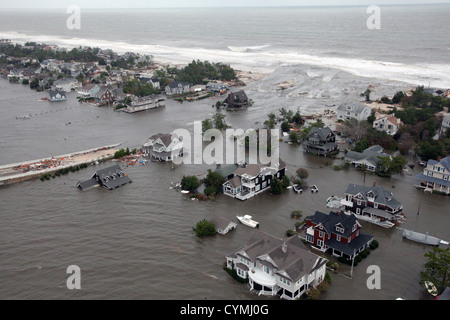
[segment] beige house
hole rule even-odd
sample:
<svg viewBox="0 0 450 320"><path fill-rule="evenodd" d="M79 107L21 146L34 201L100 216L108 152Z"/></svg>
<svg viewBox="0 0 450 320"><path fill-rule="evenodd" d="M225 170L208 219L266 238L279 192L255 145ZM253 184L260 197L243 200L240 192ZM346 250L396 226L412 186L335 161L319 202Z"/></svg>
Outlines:
<svg viewBox="0 0 450 320"><path fill-rule="evenodd" d="M392 115L386 115L388 116L384 116L377 119L373 122L373 126L376 130L381 131L383 131L390 135L394 135L399 129L403 124L403 122L399 119Z"/></svg>
<svg viewBox="0 0 450 320"><path fill-rule="evenodd" d="M424 191L438 191L450 195L450 156L446 156L448 157L438 160L440 161L432 160L428 160L427 165L424 169L423 172L416 176L415 178L421 181L419 186L424 188Z"/></svg>

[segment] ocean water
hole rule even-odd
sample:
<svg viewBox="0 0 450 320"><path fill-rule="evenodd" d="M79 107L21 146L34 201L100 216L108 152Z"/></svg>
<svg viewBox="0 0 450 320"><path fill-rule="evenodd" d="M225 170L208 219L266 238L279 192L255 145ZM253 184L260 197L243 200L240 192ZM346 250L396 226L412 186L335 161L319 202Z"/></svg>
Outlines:
<svg viewBox="0 0 450 320"><path fill-rule="evenodd" d="M270 72L280 66L304 64L339 69L360 76L394 80L445 88L450 86L450 40L446 32L450 27L449 19L450 5L422 5L418 6L380 6L380 29L369 29L366 24L371 14L367 13L367 7L285 8L161 9L96 10L80 8L80 29L69 29L66 22L70 15L64 10L21 11L7 10L0 13L0 37L10 38L16 41L34 41L51 43L69 47L86 45L94 47L110 48L118 52L132 51L154 55L156 60L169 63L186 63L195 59L226 62L243 69Z"/></svg>
<svg viewBox="0 0 450 320"><path fill-rule="evenodd" d="M95 170L112 164L105 163L47 181L29 181L0 188L0 299L184 299L257 300L268 299L250 292L247 287L234 281L222 268L225 257L248 241L253 230L241 224L227 235L199 239L191 230L198 221L216 214L235 221L236 214L251 214L260 224L260 230L281 238L296 223L289 215L294 210L302 210L303 216L312 215L317 210L327 213L326 200L330 195L342 195L349 182L370 185L374 182L393 193L403 203L407 221L403 227L450 240L450 198L428 194L414 188L414 176L422 169L416 166L408 175L398 175L388 178L362 174L354 169L336 171L332 169L333 160L304 154L300 146L281 143L280 155L287 164L289 177L301 166L309 171L308 183L319 186L318 194L287 191L278 197L267 193L243 202L220 195L213 201L199 202L169 188L171 182L179 182L184 175L204 176L211 165L181 165L173 169L165 163L129 166L121 164L133 183L112 191L96 188L82 192L75 187L77 182L90 178ZM242 112L226 112L226 122L236 128L259 128L269 112L277 112L282 107L294 109L300 105L302 114L313 113L325 108L333 109L340 101L361 99L358 94L372 84L374 98L414 84L449 86L449 38L444 34L449 28L448 14L450 6L410 6L406 7L382 7L381 30L367 30L365 7L337 8L320 8L234 9L82 10L81 30L66 29L66 11L0 11L0 38L10 38L16 41L41 41L67 46L87 45L113 49L119 52L136 51L154 55L155 59L169 63L184 63L194 59L229 62L234 66L271 73L259 81L251 83L244 88L255 105ZM98 108L77 102L75 92L68 93L68 100L60 103L37 101L48 93L31 91L28 87L0 80L0 165L68 153L116 143L131 147L140 146L153 134L183 128L192 129L192 123L210 117L216 111L212 106L217 100L211 99L181 104L168 98L164 108L133 114L114 112L110 107ZM362 222L363 230L379 241L380 247L355 268L353 280L338 274L332 274L333 283L322 299L335 300L430 299L417 282L429 247L402 239L401 230L383 228ZM69 290L66 286L68 265L78 265L81 270L81 290ZM381 290L367 289L367 267L374 264L381 268ZM291 89L279 90L276 83L290 80L296 83ZM31 115L27 120L15 119L22 115Z"/></svg>

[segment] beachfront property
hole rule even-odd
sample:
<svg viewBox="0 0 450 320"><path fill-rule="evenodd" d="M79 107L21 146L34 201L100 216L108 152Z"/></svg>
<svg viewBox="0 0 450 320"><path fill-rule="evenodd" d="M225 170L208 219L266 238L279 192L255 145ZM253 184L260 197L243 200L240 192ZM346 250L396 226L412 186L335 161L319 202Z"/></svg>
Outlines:
<svg viewBox="0 0 450 320"><path fill-rule="evenodd" d="M119 165L113 165L113 166L103 169L96 171L92 177L92 178L83 182L78 182L76 187L82 190L86 190L95 186L99 185L107 189L112 190L119 187L132 182L132 181L123 171Z"/></svg>
<svg viewBox="0 0 450 320"><path fill-rule="evenodd" d="M403 124L403 122L399 119L393 115L386 115L388 116L384 116L377 119L373 122L373 128L374 128L378 131L383 131L392 136L393 135L397 133L397 132Z"/></svg>
<svg viewBox="0 0 450 320"><path fill-rule="evenodd" d="M383 152L383 148L377 144L366 149L361 152L352 151L348 151L345 156L345 160L348 161L357 168L361 168L364 166L365 170L372 172L376 172L376 170L383 170L383 168L379 165L380 159L379 157L390 157L389 155Z"/></svg>
<svg viewBox="0 0 450 320"><path fill-rule="evenodd" d="M54 87L56 90L68 92L78 89L80 86L80 84L77 79L71 78L65 78L61 79L60 79L54 82Z"/></svg>
<svg viewBox="0 0 450 320"><path fill-rule="evenodd" d="M82 97L85 98L89 98L94 97L96 93L99 89L99 87L97 84L91 83L84 83L81 88L80 87L77 93Z"/></svg>
<svg viewBox="0 0 450 320"><path fill-rule="evenodd" d="M167 95L177 95L190 92L190 84L187 82L178 81L174 81L165 87L165 91Z"/></svg>
<svg viewBox="0 0 450 320"><path fill-rule="evenodd" d="M239 108L246 107L249 105L249 101L247 96L245 92L242 90L240 90L236 92L230 92L226 99L222 102L229 108Z"/></svg>
<svg viewBox="0 0 450 320"><path fill-rule="evenodd" d="M276 178L281 180L285 174L286 168L286 164L280 159L279 163L274 167L270 167L269 165L241 163L236 165L237 167L227 181L222 185L223 193L228 196L241 200L246 200L270 188L272 180Z"/></svg>
<svg viewBox="0 0 450 320"><path fill-rule="evenodd" d="M52 102L66 101L67 100L66 93L63 91L50 91L49 94L51 103Z"/></svg>
<svg viewBox="0 0 450 320"><path fill-rule="evenodd" d="M124 112L131 113L147 110L155 108L164 107L165 105L165 99L161 96L156 96L152 95L152 96L139 97L133 96L131 103L127 104L126 108L120 109L120 110Z"/></svg>
<svg viewBox="0 0 450 320"><path fill-rule="evenodd" d="M206 85L206 91L209 92L221 93L221 94L226 92L228 89L227 85L226 85L222 83L212 82L208 82Z"/></svg>
<svg viewBox="0 0 450 320"><path fill-rule="evenodd" d="M159 133L150 137L146 143L142 146L142 151L145 155L150 156L154 159L161 161L170 161L175 158L179 157L183 155L183 143L177 136L170 133L167 134Z"/></svg>
<svg viewBox="0 0 450 320"><path fill-rule="evenodd" d="M373 222L386 227L392 227L393 225L392 220L402 219L403 215L402 213L403 207L402 203L393 197L393 193L378 186L374 183L371 187L353 184L349 184L345 192L345 196L341 201L341 205L344 206L346 212L354 214L359 218Z"/></svg>
<svg viewBox="0 0 450 320"><path fill-rule="evenodd" d="M96 92L94 96L96 102L100 104L112 104L115 100L115 95L114 91L112 87L108 85L101 85L103 86L99 86L99 88Z"/></svg>
<svg viewBox="0 0 450 320"><path fill-rule="evenodd" d="M442 159L434 160L428 160L427 164L422 173L415 176L416 179L420 180L420 187L424 188L425 191L435 191L442 192L448 195L450 194L450 155Z"/></svg>
<svg viewBox="0 0 450 320"><path fill-rule="evenodd" d="M360 232L362 227L355 216L351 214L347 214L341 211L335 212L332 211L328 214L316 211L315 214L306 218L306 241L312 245L316 249L323 252L329 251L333 256L342 257L351 260L362 251L366 249L373 240L373 236L366 234Z"/></svg>
<svg viewBox="0 0 450 320"><path fill-rule="evenodd" d="M336 137L333 131L329 127L321 128L313 127L310 131L304 143L305 152L326 156L337 151L338 151L338 145L334 142L336 141Z"/></svg>
<svg viewBox="0 0 450 320"><path fill-rule="evenodd" d="M259 295L264 295L273 296L278 295L283 299L293 300L298 299L302 296L311 288L315 288L324 280L326 272L326 264L328 260L308 251L306 247L298 236L294 236L283 240L259 231L255 231L247 243L243 246L230 254L226 256L226 265L228 269L235 270L237 275L243 279L248 279L250 290L255 292Z"/></svg>
<svg viewBox="0 0 450 320"><path fill-rule="evenodd" d="M216 232L223 235L236 228L238 224L234 222L224 218L224 217L217 215L213 215L209 220L209 222L213 223L215 227Z"/></svg>
<svg viewBox="0 0 450 320"><path fill-rule="evenodd" d="M340 120L344 121L348 119L355 119L359 121L367 120L367 119L371 114L371 108L368 106L362 103L358 102L355 102L351 103L344 103L340 105L337 109L337 118L338 122Z"/></svg>

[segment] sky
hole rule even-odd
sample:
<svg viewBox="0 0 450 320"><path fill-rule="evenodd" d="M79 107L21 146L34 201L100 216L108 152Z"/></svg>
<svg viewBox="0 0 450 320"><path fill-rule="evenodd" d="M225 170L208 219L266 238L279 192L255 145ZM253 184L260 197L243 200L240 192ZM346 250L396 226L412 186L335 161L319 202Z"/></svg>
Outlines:
<svg viewBox="0 0 450 320"><path fill-rule="evenodd" d="M438 3L450 3L450 0L355 0L135 0L131 1L117 0L44 0L37 1L35 0L19 0L15 1L7 0L0 0L0 7L5 9L10 8L30 9L35 8L66 8L72 5L78 6L81 8L162 8L185 7L253 7L276 6L320 6L353 5L386 5L409 4Z"/></svg>

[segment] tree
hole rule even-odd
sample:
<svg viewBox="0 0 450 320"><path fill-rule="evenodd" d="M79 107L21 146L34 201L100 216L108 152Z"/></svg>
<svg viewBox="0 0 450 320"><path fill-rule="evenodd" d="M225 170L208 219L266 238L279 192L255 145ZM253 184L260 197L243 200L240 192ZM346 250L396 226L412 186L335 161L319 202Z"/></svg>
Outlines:
<svg viewBox="0 0 450 320"><path fill-rule="evenodd" d="M208 130L213 128L213 127L212 123L210 119L206 119L202 121L202 132L204 133Z"/></svg>
<svg viewBox="0 0 450 320"><path fill-rule="evenodd" d="M198 188L200 184L197 177L195 176L183 176L181 183L182 190L192 191Z"/></svg>
<svg viewBox="0 0 450 320"><path fill-rule="evenodd" d="M283 188L286 188L290 186L290 181L289 177L285 175L285 176L282 177L281 182Z"/></svg>
<svg viewBox="0 0 450 320"><path fill-rule="evenodd" d="M219 193L222 189L223 182L224 184L226 180L219 172L211 171L209 168L207 176L203 179L203 182L206 188L205 189L205 195L210 196L208 195Z"/></svg>
<svg viewBox="0 0 450 320"><path fill-rule="evenodd" d="M299 143L299 142L301 139L301 137L299 133L295 131L291 131L293 132L290 132L289 137L290 141L292 141L294 143Z"/></svg>
<svg viewBox="0 0 450 320"><path fill-rule="evenodd" d="M368 123L372 125L373 125L373 123L376 119L375 111L373 109L371 113L371 114L367 119Z"/></svg>
<svg viewBox="0 0 450 320"><path fill-rule="evenodd" d="M228 127L225 121L225 115L220 113L217 113L213 115L213 119L214 127L220 130L225 129Z"/></svg>
<svg viewBox="0 0 450 320"><path fill-rule="evenodd" d="M270 187L273 194L281 194L282 190L282 185L279 179L275 178L274 178L271 183Z"/></svg>
<svg viewBox="0 0 450 320"><path fill-rule="evenodd" d="M29 83L31 89L36 89L39 85L39 80L38 78L34 78L30 83L30 85Z"/></svg>
<svg viewBox="0 0 450 320"><path fill-rule="evenodd" d="M281 125L281 131L284 132L289 132L290 130L290 126L288 121L283 121Z"/></svg>
<svg viewBox="0 0 450 320"><path fill-rule="evenodd" d="M296 173L297 177L301 179L302 180L307 179L309 175L309 173L306 169L302 168L300 168L296 170Z"/></svg>
<svg viewBox="0 0 450 320"><path fill-rule="evenodd" d="M292 117L292 122L293 122L298 125L302 124L303 119L302 119L299 109L299 107L296 112Z"/></svg>
<svg viewBox="0 0 450 320"><path fill-rule="evenodd" d="M294 115L292 110L287 110L283 107L284 108L279 109L280 114L284 121L288 122L288 123L292 121L292 119L293 115Z"/></svg>
<svg viewBox="0 0 450 320"><path fill-rule="evenodd" d="M424 283L425 281L429 281L433 283L440 292L450 285L448 275L450 268L450 248L443 249L438 247L434 247L432 251L427 252L423 255L427 258L427 260L424 265L425 271L420 272L420 283Z"/></svg>
<svg viewBox="0 0 450 320"><path fill-rule="evenodd" d="M367 135L368 132L371 127L369 123L366 121L359 121L353 118L351 119L346 120L339 126L339 130L342 132L343 136L350 138L353 141L357 142L361 140L363 136Z"/></svg>
<svg viewBox="0 0 450 320"><path fill-rule="evenodd" d="M370 89L367 89L362 93L359 95L363 97L364 96L366 101L370 101L370 97L371 91Z"/></svg>
<svg viewBox="0 0 450 320"><path fill-rule="evenodd" d="M217 231L216 233L215 225L211 222L210 222L205 219L199 221L193 229L197 236L201 237L204 236L212 236L216 235Z"/></svg>
<svg viewBox="0 0 450 320"><path fill-rule="evenodd" d="M390 156L378 156L378 160L377 164L381 167L381 174L384 175L390 176L394 174L398 173L402 171L407 162L407 161L404 157L400 156L388 157Z"/></svg>

